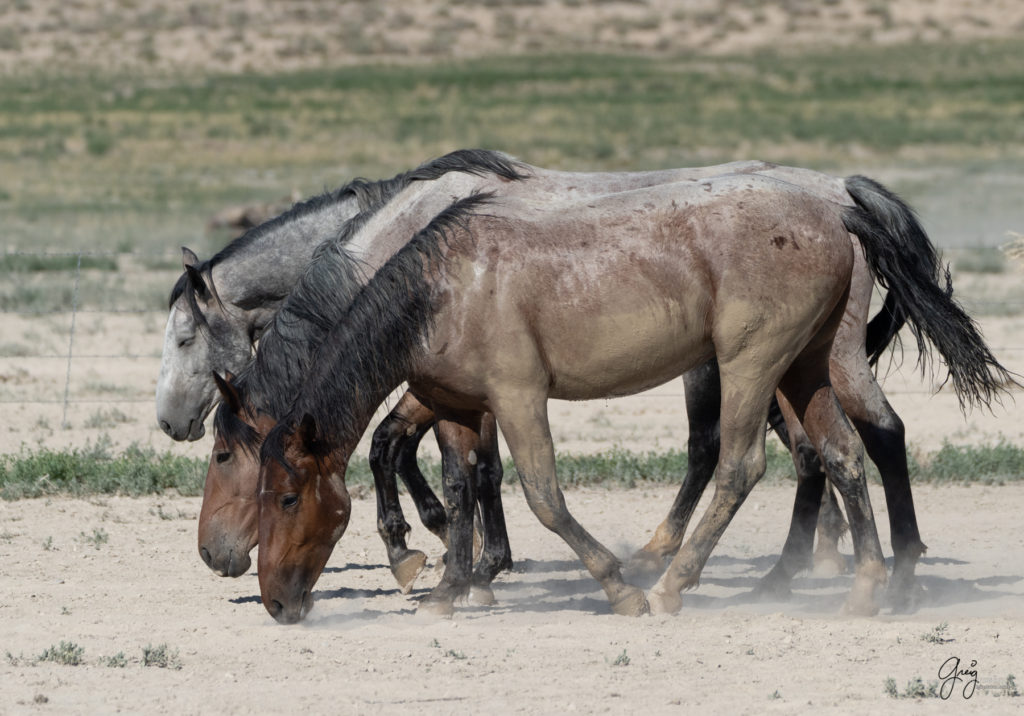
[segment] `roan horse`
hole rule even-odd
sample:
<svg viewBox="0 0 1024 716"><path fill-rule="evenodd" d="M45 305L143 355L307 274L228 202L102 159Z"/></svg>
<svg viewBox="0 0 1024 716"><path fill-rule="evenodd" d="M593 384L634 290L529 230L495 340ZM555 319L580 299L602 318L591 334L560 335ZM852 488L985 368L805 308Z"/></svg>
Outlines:
<svg viewBox="0 0 1024 716"><path fill-rule="evenodd" d="M944 356L961 399L986 401L1008 376L987 349L970 320L914 257L905 257L897 235L873 216L870 204L844 208L791 185L751 174L649 188L575 203L539 203L478 195L456 202L383 265L328 336L290 413L267 437L262 447L259 498L259 577L264 605L278 621L297 622L312 605L311 589L346 526L350 509L343 473L352 451L379 402L402 382L437 415L440 434L445 437L443 480L449 511L449 557L443 580L422 605L445 614L470 585L470 535L475 486L471 478L482 411L493 411L502 427L530 506L543 524L565 538L604 588L616 613L640 614L648 608L642 591L622 581L617 560L569 515L558 487L546 408L547 398L586 399L627 394L656 385L717 356L721 381L721 449L715 495L709 509L650 594L655 611L676 611L681 588L695 584L708 554L764 468L764 426L773 392L778 388L784 410L802 424L846 504L855 546L857 576L848 604L855 612L875 612L874 590L886 580L857 444L828 384L828 357L845 310L855 258L849 234L856 234L872 272L896 297L896 305L920 339L926 335ZM854 199L877 188L867 180L852 178L845 183Z"/></svg>
<svg viewBox="0 0 1024 716"><path fill-rule="evenodd" d="M369 183L358 180L336 192L317 197L239 238L208 262L198 263L193 253L186 252L186 271L173 290L157 397L158 415L166 431L179 438L201 436L203 418L213 401L212 370L237 371L251 355L251 342L267 328L309 261L313 246L348 226L358 208L371 212L414 183L425 187L452 171L469 176L473 183L460 189L495 189L514 194L584 196L682 179L693 180L724 171L767 173L809 187L827 197L850 202L839 180L812 171L743 161L717 167L624 174L572 174L529 167L495 153L471 150L455 152L388 181ZM433 419L428 410L407 397L375 433L370 459L377 487L380 532L388 547L389 561L402 589L407 589L426 556L405 546L404 538L409 528L402 515L394 485L395 469L406 481L428 530L445 534L444 512L415 466L415 447ZM237 576L249 568L248 553L255 544L255 467L250 482L216 478L232 467L233 444L217 436L199 529L200 554L209 566L222 575ZM683 491L680 495L698 494L711 475L717 455L717 373L714 365L700 373L701 381L687 381L688 401L694 404L716 402L715 411L704 421L691 421L691 456L712 457L698 462L690 458L700 489ZM478 467L482 497L496 501L502 468L495 449L482 454ZM656 561L678 548L686 518L674 517L678 533L650 547ZM489 541L502 553L503 530L496 525ZM436 192L457 191L441 181ZM835 546L838 530L822 541ZM863 334L854 337L857 350L863 350ZM703 451L694 436L712 442Z"/></svg>

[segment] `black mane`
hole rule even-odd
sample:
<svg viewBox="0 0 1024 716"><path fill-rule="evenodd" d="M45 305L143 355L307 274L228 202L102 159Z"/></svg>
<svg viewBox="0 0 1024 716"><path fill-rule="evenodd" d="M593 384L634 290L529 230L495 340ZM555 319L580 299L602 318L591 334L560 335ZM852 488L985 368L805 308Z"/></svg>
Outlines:
<svg viewBox="0 0 1024 716"><path fill-rule="evenodd" d="M296 204L278 216L250 229L227 245L212 257L196 265L196 270L210 278L212 268L247 250L259 239L285 225L348 198L354 198L361 213L381 206L415 181L431 181L451 172L461 172L481 176L491 173L510 182L527 178L528 167L503 153L480 149L463 149L431 160L414 169L385 180L372 181L357 177L339 189L326 192ZM205 328L206 321L198 305L187 274L183 273L172 288L168 303L168 310L186 292L190 293L188 303L196 324ZM215 291L210 279L210 289Z"/></svg>
<svg viewBox="0 0 1024 716"><path fill-rule="evenodd" d="M353 444L359 439L370 417L380 403L407 378L415 355L432 326L437 307L433 283L446 261L445 248L460 240L471 240L467 221L494 195L487 193L472 195L455 202L437 216L385 264L361 290L344 316L327 335L291 408L264 441L260 459L282 460L282 436L291 432L302 416L311 415L317 425L318 439L324 447Z"/></svg>
<svg viewBox="0 0 1024 716"><path fill-rule="evenodd" d="M239 447L254 458L263 437L258 431L233 411L226 402L220 401L214 413L214 432L223 439L230 450Z"/></svg>

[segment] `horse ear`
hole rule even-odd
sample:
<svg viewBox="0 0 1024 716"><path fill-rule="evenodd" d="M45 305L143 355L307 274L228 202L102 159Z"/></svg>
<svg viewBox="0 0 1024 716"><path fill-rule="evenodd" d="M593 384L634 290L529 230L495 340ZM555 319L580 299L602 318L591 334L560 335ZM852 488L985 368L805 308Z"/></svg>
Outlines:
<svg viewBox="0 0 1024 716"><path fill-rule="evenodd" d="M300 421L296 430L296 434L300 437L307 452L311 451L317 440L317 427L314 418L307 412Z"/></svg>
<svg viewBox="0 0 1024 716"><path fill-rule="evenodd" d="M187 269L188 267L197 265L199 262L198 256L189 248L183 246L181 247L183 258L182 257L183 265L183 269Z"/></svg>
<svg viewBox="0 0 1024 716"><path fill-rule="evenodd" d="M242 412L242 399L238 390L231 382L233 376L228 372L223 379L216 371L213 371L214 380L220 392L225 403L233 413L238 414Z"/></svg>
<svg viewBox="0 0 1024 716"><path fill-rule="evenodd" d="M198 296L205 299L208 294L207 286L199 271L192 265L186 265L185 270L192 286Z"/></svg>

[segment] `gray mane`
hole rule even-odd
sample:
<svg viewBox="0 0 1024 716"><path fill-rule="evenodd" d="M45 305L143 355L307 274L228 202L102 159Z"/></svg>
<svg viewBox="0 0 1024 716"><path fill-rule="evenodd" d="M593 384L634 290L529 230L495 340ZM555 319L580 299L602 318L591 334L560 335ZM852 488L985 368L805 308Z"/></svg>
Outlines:
<svg viewBox="0 0 1024 716"><path fill-rule="evenodd" d="M502 153L478 148L455 151L427 162L414 169L385 180L374 181L358 178L337 189L295 204L290 210L249 230L231 242L212 257L196 265L196 270L207 278L209 290L216 296L216 288L213 284L211 270L217 265L228 262L254 248L260 239L299 219L350 198L355 199L360 213L377 209L414 182L435 180L450 172L460 172L480 176L491 174L509 181L521 180L528 176L529 167ZM203 328L209 328L198 302L196 294L187 274L183 272L172 289L168 304L169 310L182 295L186 295L190 311L197 325Z"/></svg>

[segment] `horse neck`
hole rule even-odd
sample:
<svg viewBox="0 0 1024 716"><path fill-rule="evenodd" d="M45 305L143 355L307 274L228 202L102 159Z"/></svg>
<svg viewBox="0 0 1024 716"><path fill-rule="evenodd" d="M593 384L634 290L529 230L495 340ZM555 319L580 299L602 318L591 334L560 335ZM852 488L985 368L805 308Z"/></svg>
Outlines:
<svg viewBox="0 0 1024 716"><path fill-rule="evenodd" d="M218 295L223 303L232 305L232 314L236 314L251 327L262 328L271 320L285 298L301 277L315 250L321 243L336 236L343 224L358 213L358 206L355 198L348 196L339 201L330 203L314 211L268 227L241 250L214 264L211 269L212 280Z"/></svg>
<svg viewBox="0 0 1024 716"><path fill-rule="evenodd" d="M512 192L519 189L518 183L508 184L491 175L479 176L458 172L451 172L434 180L414 182L377 211L353 237L347 245L348 253L361 262L366 283L370 280L381 266L403 247L434 217L452 203L452 196L466 197L476 192L492 190L508 186Z"/></svg>

